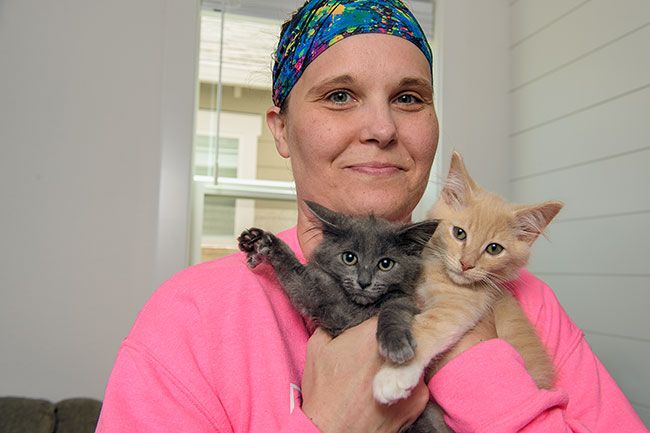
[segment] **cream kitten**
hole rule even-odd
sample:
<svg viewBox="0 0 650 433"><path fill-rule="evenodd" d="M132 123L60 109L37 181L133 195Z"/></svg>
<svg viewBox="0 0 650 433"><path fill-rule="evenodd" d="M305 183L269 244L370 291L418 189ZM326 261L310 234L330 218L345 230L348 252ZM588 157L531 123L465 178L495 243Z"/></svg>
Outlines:
<svg viewBox="0 0 650 433"><path fill-rule="evenodd" d="M504 288L504 283L517 278L519 271L528 262L531 246L562 207L562 203L553 201L535 205L517 205L508 203L498 196L482 189L471 179L459 154L454 151L448 177L440 198L427 216L440 220L439 226L425 251L423 276L417 290L423 311L414 318L412 329L416 344L416 353L413 359L400 365L387 362L377 374L373 384L375 397L379 402L388 403L407 397L431 361L450 348L487 314L494 314L497 335L515 347L525 360L527 368L540 388L551 388L554 380L554 371L552 363L533 327L510 292Z"/></svg>

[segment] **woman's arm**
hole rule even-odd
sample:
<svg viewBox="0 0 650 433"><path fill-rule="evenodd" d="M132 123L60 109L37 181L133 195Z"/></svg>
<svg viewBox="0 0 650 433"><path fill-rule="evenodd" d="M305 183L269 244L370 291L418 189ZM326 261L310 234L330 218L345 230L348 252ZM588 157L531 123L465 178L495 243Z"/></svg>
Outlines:
<svg viewBox="0 0 650 433"><path fill-rule="evenodd" d="M146 347L127 338L122 345L108 384L96 433L126 433L139 432L144 433L181 432L204 433L233 433L240 431L229 417L218 398L204 399L182 379L175 375L173 370L162 365ZM270 421L266 431L274 431L278 433L320 433L319 429L297 408L288 416L283 418L283 425L277 426ZM198 373L193 380L195 388L200 383L201 377Z"/></svg>
<svg viewBox="0 0 650 433"><path fill-rule="evenodd" d="M100 417L96 432L101 433L154 432L172 432L189 431L199 433L232 433L229 420L218 400L208 402L198 397L196 391L192 391L173 371L160 363L142 343L126 338L120 349L105 394Z"/></svg>

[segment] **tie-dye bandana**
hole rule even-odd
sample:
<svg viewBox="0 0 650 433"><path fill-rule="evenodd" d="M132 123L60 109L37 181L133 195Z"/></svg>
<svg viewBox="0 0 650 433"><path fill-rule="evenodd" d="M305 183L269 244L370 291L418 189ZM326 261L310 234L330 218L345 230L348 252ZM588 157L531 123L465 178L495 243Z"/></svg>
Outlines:
<svg viewBox="0 0 650 433"><path fill-rule="evenodd" d="M273 103L280 108L293 87L309 64L327 49L339 41L349 36L368 33L381 33L401 37L415 44L424 54L431 66L432 62L432 53L423 31L413 15L400 0L314 0L308 2L291 22L281 38L276 52L273 73Z"/></svg>

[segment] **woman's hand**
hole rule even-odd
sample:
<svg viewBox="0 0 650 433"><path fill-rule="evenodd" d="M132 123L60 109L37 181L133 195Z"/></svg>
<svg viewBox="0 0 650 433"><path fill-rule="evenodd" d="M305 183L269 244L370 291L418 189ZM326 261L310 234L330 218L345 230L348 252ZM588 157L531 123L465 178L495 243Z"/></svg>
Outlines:
<svg viewBox="0 0 650 433"><path fill-rule="evenodd" d="M421 380L409 398L388 406L376 402L373 397L372 384L374 376L383 362L383 358L379 355L376 339L377 319L371 319L332 339L323 329L317 329L308 342L306 363L302 383L303 411L323 433L382 432L397 432L404 426L413 422L423 410L429 398L429 391Z"/></svg>

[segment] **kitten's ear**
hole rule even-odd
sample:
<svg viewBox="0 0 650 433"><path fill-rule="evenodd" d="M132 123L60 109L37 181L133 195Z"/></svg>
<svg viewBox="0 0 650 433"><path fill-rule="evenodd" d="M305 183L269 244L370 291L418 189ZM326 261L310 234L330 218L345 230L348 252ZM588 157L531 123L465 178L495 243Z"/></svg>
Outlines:
<svg viewBox="0 0 650 433"><path fill-rule="evenodd" d="M335 212L315 202L306 200L305 203L316 218L320 221L324 233L325 232L339 234L342 230L341 224L343 215Z"/></svg>
<svg viewBox="0 0 650 433"><path fill-rule="evenodd" d="M470 176L466 168L463 160L460 154L455 150L452 155L449 173L442 191L441 196L447 205L452 206L464 206L467 202L470 193L478 187Z"/></svg>
<svg viewBox="0 0 650 433"><path fill-rule="evenodd" d="M515 222L518 238L531 244L535 241L561 209L563 206L563 202L553 201L549 201L537 205L523 206L517 208L515 212Z"/></svg>
<svg viewBox="0 0 650 433"><path fill-rule="evenodd" d="M439 224L439 220L425 220L421 222L409 224L403 227L398 233L402 245L409 254L420 254L433 235Z"/></svg>

